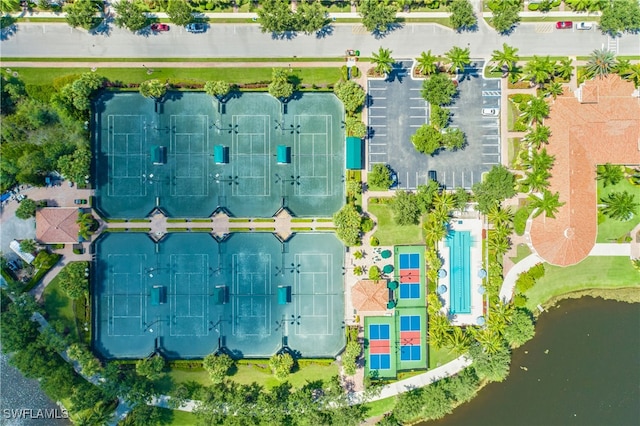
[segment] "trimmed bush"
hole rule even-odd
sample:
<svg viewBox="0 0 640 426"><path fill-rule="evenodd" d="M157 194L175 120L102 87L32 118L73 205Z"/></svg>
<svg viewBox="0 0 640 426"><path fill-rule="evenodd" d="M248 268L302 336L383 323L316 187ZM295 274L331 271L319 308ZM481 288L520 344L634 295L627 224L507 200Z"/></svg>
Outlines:
<svg viewBox="0 0 640 426"><path fill-rule="evenodd" d="M539 5L537 4L529 4L528 7L529 10L532 11L537 11L539 9Z"/></svg>
<svg viewBox="0 0 640 426"><path fill-rule="evenodd" d="M514 215L513 224L515 232L520 236L524 235L525 230L526 226L526 222L530 213L529 208L525 206L517 210Z"/></svg>

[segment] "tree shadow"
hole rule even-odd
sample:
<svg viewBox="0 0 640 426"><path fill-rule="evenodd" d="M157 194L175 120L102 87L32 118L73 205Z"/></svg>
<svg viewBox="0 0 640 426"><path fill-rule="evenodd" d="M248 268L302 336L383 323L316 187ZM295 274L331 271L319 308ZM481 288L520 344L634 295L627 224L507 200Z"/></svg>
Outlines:
<svg viewBox="0 0 640 426"><path fill-rule="evenodd" d="M297 36L297 32L295 31L286 31L282 32L272 32L270 37L274 40L292 40L296 38Z"/></svg>
<svg viewBox="0 0 640 426"><path fill-rule="evenodd" d="M7 40L18 32L18 27L16 24L16 19L9 15L4 16L0 17L0 40Z"/></svg>
<svg viewBox="0 0 640 426"><path fill-rule="evenodd" d="M333 24L327 24L315 33L315 37L318 39L322 39L330 36L333 35L335 28Z"/></svg>
<svg viewBox="0 0 640 426"><path fill-rule="evenodd" d="M107 37L111 35L112 28L110 24L113 20L113 18L105 18L107 19L102 19L99 24L95 27L88 31L90 35L101 35Z"/></svg>
<svg viewBox="0 0 640 426"><path fill-rule="evenodd" d="M386 81L391 82L397 79L400 84L403 80L408 71L405 67L401 62L395 62L392 66L392 70L388 74Z"/></svg>
<svg viewBox="0 0 640 426"><path fill-rule="evenodd" d="M385 29L375 29L372 31L372 35L373 35L375 39L379 40L384 38L392 32L400 29L404 27L403 23L399 21L388 25Z"/></svg>

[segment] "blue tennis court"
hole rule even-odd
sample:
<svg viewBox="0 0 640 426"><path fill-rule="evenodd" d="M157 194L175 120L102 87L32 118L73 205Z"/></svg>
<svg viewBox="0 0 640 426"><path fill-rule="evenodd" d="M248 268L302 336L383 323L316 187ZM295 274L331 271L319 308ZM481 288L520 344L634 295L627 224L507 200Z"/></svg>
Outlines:
<svg viewBox="0 0 640 426"><path fill-rule="evenodd" d="M446 244L449 248L450 252L451 272L450 270L450 314L467 314L471 312L471 300L470 296L471 290L470 275L471 273L470 264L471 235L470 231L452 231L448 236L446 240Z"/></svg>
<svg viewBox="0 0 640 426"><path fill-rule="evenodd" d="M369 324L369 368L373 370L387 370L391 368L390 341L390 326L387 324Z"/></svg>
<svg viewBox="0 0 640 426"><path fill-rule="evenodd" d="M415 253L407 254L399 254L399 267L402 269L419 269L420 265L420 258L419 254Z"/></svg>
<svg viewBox="0 0 640 426"><path fill-rule="evenodd" d="M400 361L420 361L422 357L421 352L421 315L400 315Z"/></svg>
<svg viewBox="0 0 640 426"><path fill-rule="evenodd" d="M399 254L400 274L400 287L399 285L401 299L419 299L421 294L420 289L420 255L416 253L412 253L410 254Z"/></svg>

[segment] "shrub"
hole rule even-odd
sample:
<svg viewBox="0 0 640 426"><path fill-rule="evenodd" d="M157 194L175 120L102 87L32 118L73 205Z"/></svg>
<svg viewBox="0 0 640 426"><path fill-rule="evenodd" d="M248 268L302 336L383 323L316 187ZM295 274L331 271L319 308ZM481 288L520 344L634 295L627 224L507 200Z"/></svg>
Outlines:
<svg viewBox="0 0 640 426"><path fill-rule="evenodd" d="M514 297L513 303L515 307L520 308L525 307L528 299L525 295L517 293Z"/></svg>
<svg viewBox="0 0 640 426"><path fill-rule="evenodd" d="M516 288L517 292L522 293L526 292L526 291L534 286L535 281L531 275L527 272L522 272L518 277L516 281Z"/></svg>
<svg viewBox="0 0 640 426"><path fill-rule="evenodd" d="M361 74L359 68L356 66L352 66L351 69L351 77L354 78L359 78Z"/></svg>
<svg viewBox="0 0 640 426"><path fill-rule="evenodd" d="M345 374L350 375L354 375L356 371L357 364L356 363L357 359L361 352L361 345L356 341L352 340L347 343L345 351L342 357L342 362Z"/></svg>
<svg viewBox="0 0 640 426"><path fill-rule="evenodd" d="M378 238L374 236L373 235L370 239L370 245L376 247L374 246L379 246L380 243L379 242Z"/></svg>
<svg viewBox="0 0 640 426"><path fill-rule="evenodd" d="M369 275L369 280L379 280L381 276L381 272L378 266L374 265L369 268L368 276Z"/></svg>
<svg viewBox="0 0 640 426"><path fill-rule="evenodd" d="M204 369L208 372L213 383L220 383L223 381L229 370L234 364L234 360L226 354L208 354L204 359L202 364Z"/></svg>
<svg viewBox="0 0 640 426"><path fill-rule="evenodd" d="M532 11L537 11L539 9L539 5L537 4L529 4L528 7L529 10Z"/></svg>
<svg viewBox="0 0 640 426"><path fill-rule="evenodd" d="M514 218L513 223L515 232L520 236L524 235L525 230L526 226L526 222L530 213L529 208L525 206L517 210L515 214L514 213Z"/></svg>
<svg viewBox="0 0 640 426"><path fill-rule="evenodd" d="M341 68L341 79L344 81L348 80L348 69L347 65L343 65Z"/></svg>
<svg viewBox="0 0 640 426"><path fill-rule="evenodd" d="M375 224L373 220L368 217L366 217L362 219L361 226L361 231L364 233L370 232L374 228Z"/></svg>
<svg viewBox="0 0 640 426"><path fill-rule="evenodd" d="M513 102L518 104L522 102L524 97L524 95L519 93L514 95L513 95L510 97Z"/></svg>
<svg viewBox="0 0 640 426"><path fill-rule="evenodd" d="M269 365L274 376L279 380L283 380L289 375L294 364L294 361L290 354L286 353L281 354L276 354L269 359Z"/></svg>
<svg viewBox="0 0 640 426"><path fill-rule="evenodd" d="M540 278L544 276L545 271L544 264L542 263L538 263L528 270L528 274L535 280L537 280Z"/></svg>

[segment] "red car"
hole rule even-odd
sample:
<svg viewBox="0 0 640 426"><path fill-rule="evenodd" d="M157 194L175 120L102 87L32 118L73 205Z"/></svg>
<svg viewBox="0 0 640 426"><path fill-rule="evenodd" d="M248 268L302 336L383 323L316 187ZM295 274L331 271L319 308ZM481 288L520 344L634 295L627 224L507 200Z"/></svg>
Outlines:
<svg viewBox="0 0 640 426"><path fill-rule="evenodd" d="M574 26L573 25L572 21L558 21L560 22L556 22L556 28L559 29L570 29Z"/></svg>
<svg viewBox="0 0 640 426"><path fill-rule="evenodd" d="M161 23L155 23L151 25L151 30L154 31L169 31L169 25Z"/></svg>

